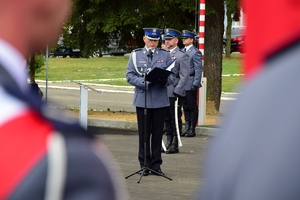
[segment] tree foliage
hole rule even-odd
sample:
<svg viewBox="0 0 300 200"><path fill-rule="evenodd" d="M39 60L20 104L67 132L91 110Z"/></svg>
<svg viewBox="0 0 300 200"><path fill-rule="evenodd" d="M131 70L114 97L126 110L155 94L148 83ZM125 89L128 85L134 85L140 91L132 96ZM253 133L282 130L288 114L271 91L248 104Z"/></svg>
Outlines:
<svg viewBox="0 0 300 200"><path fill-rule="evenodd" d="M33 54L29 57L27 62L28 66L29 78L31 83L35 83L35 74L40 72L45 69L45 65L46 59L43 54L39 53L41 54Z"/></svg>
<svg viewBox="0 0 300 200"><path fill-rule="evenodd" d="M109 37L114 34L121 36L120 49L126 45L140 47L144 45L142 40L143 30L144 27L155 27L160 28L171 27L181 31L182 29L195 30L195 17L199 13L195 7L195 2L188 0L145 0L141 1L131 0L74 0L74 9L72 17L66 27L64 35L66 43L70 46L82 49L87 54L105 47L107 46Z"/></svg>
<svg viewBox="0 0 300 200"><path fill-rule="evenodd" d="M199 11L197 5L199 0L194 1L188 0L145 0L141 1L131 0L74 0L74 11L70 20L66 26L64 36L66 45L76 48L80 48L86 55L90 55L95 51L105 49L109 42L109 37L116 34L121 39L119 45L120 49L125 46L144 47L142 37L144 33L142 28L149 27L165 28L167 27L176 29L180 31L185 29L198 32L198 17ZM222 48L223 50L222 38L224 30L224 1L216 0L206 0L206 6L205 61L204 74L208 79L208 99L213 100L217 111L219 111L220 104L221 88L222 58Z"/></svg>

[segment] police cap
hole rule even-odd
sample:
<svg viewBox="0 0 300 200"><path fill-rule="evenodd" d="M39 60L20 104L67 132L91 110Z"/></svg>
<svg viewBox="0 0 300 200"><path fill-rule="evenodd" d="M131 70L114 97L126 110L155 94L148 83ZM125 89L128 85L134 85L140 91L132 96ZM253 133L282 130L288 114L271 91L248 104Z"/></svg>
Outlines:
<svg viewBox="0 0 300 200"><path fill-rule="evenodd" d="M175 37L179 37L180 33L180 32L174 29L170 28L166 28L164 31L166 40L167 39L170 39Z"/></svg>
<svg viewBox="0 0 300 200"><path fill-rule="evenodd" d="M183 30L182 33L182 38L193 38L193 40L196 36L196 34L192 32L187 30Z"/></svg>
<svg viewBox="0 0 300 200"><path fill-rule="evenodd" d="M145 32L145 36L150 40L159 40L160 38L161 32L162 34L162 29L156 28L143 28L144 32Z"/></svg>

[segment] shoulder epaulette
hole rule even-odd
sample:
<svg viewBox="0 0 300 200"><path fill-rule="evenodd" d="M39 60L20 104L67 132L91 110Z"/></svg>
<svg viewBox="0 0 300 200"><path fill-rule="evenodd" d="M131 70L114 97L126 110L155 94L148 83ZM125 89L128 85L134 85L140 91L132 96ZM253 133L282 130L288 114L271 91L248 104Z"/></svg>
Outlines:
<svg viewBox="0 0 300 200"><path fill-rule="evenodd" d="M134 49L133 52L141 51L143 49L141 48L137 48L139 49Z"/></svg>
<svg viewBox="0 0 300 200"><path fill-rule="evenodd" d="M164 50L166 49L158 48L163 51L169 52L169 50Z"/></svg>

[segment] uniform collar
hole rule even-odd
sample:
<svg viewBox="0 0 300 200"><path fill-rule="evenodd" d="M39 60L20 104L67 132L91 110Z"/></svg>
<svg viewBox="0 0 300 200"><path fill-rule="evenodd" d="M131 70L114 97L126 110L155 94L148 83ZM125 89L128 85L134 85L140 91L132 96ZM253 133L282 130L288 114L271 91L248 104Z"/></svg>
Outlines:
<svg viewBox="0 0 300 200"><path fill-rule="evenodd" d="M0 38L0 61L2 65L5 69L15 81L22 90L24 90L28 88L27 79L28 77L25 59L23 57L14 47L5 41Z"/></svg>
<svg viewBox="0 0 300 200"><path fill-rule="evenodd" d="M172 53L174 53L172 52L176 53L176 48L177 50L178 46L174 47L173 49L169 50L171 54Z"/></svg>
<svg viewBox="0 0 300 200"><path fill-rule="evenodd" d="M145 45L143 52L143 54L147 54L149 49L151 48L147 48ZM151 50L154 56L154 52L156 54L158 54L158 53L157 49L151 49Z"/></svg>
<svg viewBox="0 0 300 200"><path fill-rule="evenodd" d="M193 45L192 44L190 45L185 47L186 51L187 52Z"/></svg>

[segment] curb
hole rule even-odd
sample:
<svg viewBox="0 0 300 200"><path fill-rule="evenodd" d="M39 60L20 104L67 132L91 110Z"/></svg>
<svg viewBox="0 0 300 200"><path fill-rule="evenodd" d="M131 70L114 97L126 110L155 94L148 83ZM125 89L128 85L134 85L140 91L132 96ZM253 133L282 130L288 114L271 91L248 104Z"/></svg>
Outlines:
<svg viewBox="0 0 300 200"><path fill-rule="evenodd" d="M121 121L117 121L107 120L101 119L91 118L89 119L88 120L88 126L100 127L109 128L122 129L129 130L133 130L138 131L137 122ZM216 136L219 129L218 127L207 127L197 126L195 131L197 135Z"/></svg>

